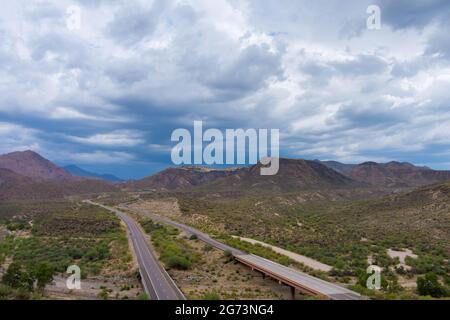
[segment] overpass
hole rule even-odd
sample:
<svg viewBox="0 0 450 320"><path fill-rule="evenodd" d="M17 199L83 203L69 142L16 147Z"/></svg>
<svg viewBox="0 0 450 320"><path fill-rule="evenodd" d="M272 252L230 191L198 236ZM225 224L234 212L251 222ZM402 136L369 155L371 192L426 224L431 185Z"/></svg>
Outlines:
<svg viewBox="0 0 450 320"><path fill-rule="evenodd" d="M288 285L294 298L296 289L306 294L322 297L326 299L337 300L360 300L365 299L361 295L344 287L337 284L326 281L299 271L282 265L267 259L251 254L242 251L220 242L212 238L207 234L194 228L172 220L166 217L160 216L141 209L131 208L126 205L121 205L120 208L144 215L154 220L182 230L187 233L196 235L198 239L218 249L225 251L229 251L237 261L263 274L263 276L268 276L276 280L281 284Z"/></svg>
<svg viewBox="0 0 450 320"><path fill-rule="evenodd" d="M263 274L263 276L268 276L276 280L281 284L287 285L291 288L292 298L295 298L295 289L296 289L305 294L322 297L326 299L337 300L361 300L362 296L357 293L343 287L309 275L279 264L267 259L251 254L243 254L241 255L234 255L235 259L246 266Z"/></svg>

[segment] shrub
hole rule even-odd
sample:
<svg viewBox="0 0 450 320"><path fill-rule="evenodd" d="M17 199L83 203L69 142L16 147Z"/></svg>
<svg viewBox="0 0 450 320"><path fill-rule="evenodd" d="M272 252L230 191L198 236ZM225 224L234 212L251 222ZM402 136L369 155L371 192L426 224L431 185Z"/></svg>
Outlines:
<svg viewBox="0 0 450 320"><path fill-rule="evenodd" d="M139 300L149 300L149 296L145 293L142 293L138 295L137 298Z"/></svg>
<svg viewBox="0 0 450 320"><path fill-rule="evenodd" d="M13 293L13 292L12 288L6 285L2 284L0 284L0 300L6 299L12 295Z"/></svg>
<svg viewBox="0 0 450 320"><path fill-rule="evenodd" d="M205 293L202 297L203 300L221 300L221 296L215 291L213 291Z"/></svg>
<svg viewBox="0 0 450 320"><path fill-rule="evenodd" d="M192 264L187 258L173 255L172 256L166 257L164 260L164 261L167 266L167 267L182 270L189 270Z"/></svg>
<svg viewBox="0 0 450 320"><path fill-rule="evenodd" d="M440 298L448 295L448 292L446 292L445 288L439 283L437 275L434 273L429 273L424 276L420 277L418 277L417 282L417 290L420 295L425 296L431 296L436 298Z"/></svg>
<svg viewBox="0 0 450 320"><path fill-rule="evenodd" d="M13 262L8 268L2 279L3 283L13 288L22 289L29 292L33 291L33 286L34 280L32 276L25 270L24 271L20 264Z"/></svg>
<svg viewBox="0 0 450 320"><path fill-rule="evenodd" d="M197 240L198 238L199 237L195 234L191 235L189 239L192 240Z"/></svg>

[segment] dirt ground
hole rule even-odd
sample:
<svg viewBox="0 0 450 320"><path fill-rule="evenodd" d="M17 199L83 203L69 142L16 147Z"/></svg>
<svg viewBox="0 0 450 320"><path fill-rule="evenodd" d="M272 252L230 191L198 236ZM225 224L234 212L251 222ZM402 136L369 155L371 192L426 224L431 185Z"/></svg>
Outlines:
<svg viewBox="0 0 450 320"><path fill-rule="evenodd" d="M204 298L205 294L214 293L224 299L291 299L291 292L289 287L284 286L269 278L263 278L261 274L233 261L226 257L222 251L210 247L198 240L192 241L188 241L202 257L202 261L195 264L191 270L186 271L172 270L168 270L169 273L188 299L199 299ZM131 207L147 210L152 213L171 218L175 220L181 220L181 212L176 198L166 198L159 200L147 200L134 203ZM296 299L304 299L305 297L296 291ZM189 237L183 233L179 236ZM191 218L196 219L195 214ZM201 218L208 218L201 215Z"/></svg>
<svg viewBox="0 0 450 320"><path fill-rule="evenodd" d="M280 254L287 256L293 260L305 265L306 266L315 270L323 271L324 272L328 272L332 270L332 267L318 261L302 255L280 248L260 241L249 238L239 237L235 237L243 241L245 241L254 244L258 244L270 248L274 251Z"/></svg>
<svg viewBox="0 0 450 320"><path fill-rule="evenodd" d="M63 275L54 276L54 280L52 284L46 286L45 292L45 297L49 299L64 299L71 300L75 299L84 300L88 300L109 299L136 299L142 292L141 286L137 279L133 277L114 277L110 278L100 277L90 278L81 280L81 289L77 290L78 289L69 290L66 285L67 276ZM104 291L105 296L100 295Z"/></svg>
<svg viewBox="0 0 450 320"><path fill-rule="evenodd" d="M254 299L291 299L291 293L290 288L279 284L275 281L268 278L263 278L261 274L237 263L228 257L221 251L205 244L199 240L188 240L188 234L181 233L179 236L188 241L190 246L201 256L201 260L193 265L191 269L185 271L172 269L167 271L178 286L188 299L206 299L208 294L213 294L217 297L227 300ZM305 298L298 292L295 298L300 299Z"/></svg>
<svg viewBox="0 0 450 320"><path fill-rule="evenodd" d="M132 243L128 236L128 252L131 253L132 259L128 264L128 270L119 270L114 268L115 260L113 259L102 271L102 275L97 277L91 277L81 280L81 289L75 289L71 290L67 289L66 282L68 275L61 275L54 277L53 283L46 286L45 293L46 297L53 299L74 299L87 300L110 299L135 299L144 292L141 284L137 277L138 269L137 259L132 248ZM128 232L125 225L121 220L121 226L124 232Z"/></svg>

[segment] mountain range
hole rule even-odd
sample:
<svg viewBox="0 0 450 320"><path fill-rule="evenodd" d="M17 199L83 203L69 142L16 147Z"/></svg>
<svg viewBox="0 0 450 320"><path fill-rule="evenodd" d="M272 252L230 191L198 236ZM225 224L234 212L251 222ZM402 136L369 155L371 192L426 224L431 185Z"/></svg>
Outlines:
<svg viewBox="0 0 450 320"><path fill-rule="evenodd" d="M32 151L25 151L23 152L14 152L0 156L0 200L22 199L23 200L43 200L61 198L74 195L119 191L118 187L109 182L99 180L76 176Z"/></svg>
<svg viewBox="0 0 450 320"><path fill-rule="evenodd" d="M441 182L450 181L450 171L434 170L404 162L395 162L383 163L367 162L360 164L346 164L334 161L327 161L295 159L280 159L280 168L278 174L273 176L260 176L260 164L248 167L236 168L225 170L215 170L199 167L187 167L169 168L154 175L143 179L127 183L128 187L132 189L163 190L185 190L190 189L245 192L253 191L276 192L292 192L309 190L332 189L380 188L389 190L394 189L404 189L432 184Z"/></svg>
<svg viewBox="0 0 450 320"><path fill-rule="evenodd" d="M427 185L446 181L450 180L450 171L437 170L433 170L427 167L420 166L416 166L410 163L392 161L388 163L365 162L357 165L352 165L340 164L337 162L321 162L326 165L341 172L348 177L356 181L367 183L373 186L388 188L407 188ZM339 170L335 167L338 166Z"/></svg>
<svg viewBox="0 0 450 320"><path fill-rule="evenodd" d="M450 171L436 170L403 162L395 162L383 163L367 162L355 165L341 163L334 161L327 161L295 159L280 159L280 168L278 174L273 176L260 176L261 164L239 168L217 169L190 166L169 168L141 180L122 182L116 176L95 174L84 170L74 165L62 168L32 151L10 153L0 156L0 200L11 199L44 199L59 198L71 195L91 193L112 192L124 190L191 191L207 192L264 193L277 193L325 190L357 190L375 188L386 190L400 190L442 182L450 181Z"/></svg>
<svg viewBox="0 0 450 320"><path fill-rule="evenodd" d="M82 177L97 179L114 182L119 182L123 181L123 180L111 174L100 174L88 171L81 168L76 165L67 165L69 166L64 166L63 169L75 176Z"/></svg>

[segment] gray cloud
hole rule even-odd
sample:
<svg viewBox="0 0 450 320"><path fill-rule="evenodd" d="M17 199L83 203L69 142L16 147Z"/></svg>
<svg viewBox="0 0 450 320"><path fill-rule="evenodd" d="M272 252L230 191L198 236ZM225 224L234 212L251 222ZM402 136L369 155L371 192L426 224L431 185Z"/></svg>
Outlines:
<svg viewBox="0 0 450 320"><path fill-rule="evenodd" d="M148 5L144 6L138 3L128 2L124 5L120 6L117 10L112 21L107 25L106 34L119 43L125 46L129 46L134 45L153 34L158 24L161 20L161 16L166 8L169 6L172 1L166 0L155 0L151 6Z"/></svg>
<svg viewBox="0 0 450 320"><path fill-rule="evenodd" d="M439 23L448 18L450 11L450 2L446 0L425 0L419 1L397 0L380 0L375 2L381 6L383 21L387 23L396 29L413 28L418 28L420 29L434 22Z"/></svg>
<svg viewBox="0 0 450 320"><path fill-rule="evenodd" d="M193 120L205 119L207 127L230 128L245 127L280 128L282 133L282 154L344 160L389 159L442 163L442 152L450 148L442 130L449 122L449 69L448 24L443 20L448 11L446 1L407 1L385 1L381 1L383 30L370 31L365 28L367 1L261 1L255 2L216 0L212 6L210 2L184 1L79 1L61 0L30 4L26 1L8 2L0 15L0 131L3 141L0 149L33 148L64 163L71 159L119 170L128 162L127 175L134 176L151 173L147 165L157 168L169 164L170 136L172 130L179 127L191 128ZM82 25L79 31L66 29L66 8L77 3L82 9Z"/></svg>

